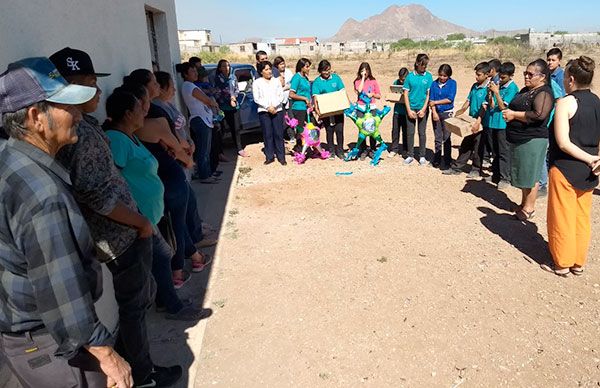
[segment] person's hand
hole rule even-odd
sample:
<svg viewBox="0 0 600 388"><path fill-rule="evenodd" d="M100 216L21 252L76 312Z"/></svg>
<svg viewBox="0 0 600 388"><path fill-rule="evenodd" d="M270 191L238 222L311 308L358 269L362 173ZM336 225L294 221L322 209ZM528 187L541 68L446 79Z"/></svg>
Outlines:
<svg viewBox="0 0 600 388"><path fill-rule="evenodd" d="M506 109L502 111L502 114L505 121L508 122L514 120L515 116L515 112L509 109Z"/></svg>
<svg viewBox="0 0 600 388"><path fill-rule="evenodd" d="M366 69L362 69L361 72L362 81L363 80L365 80L367 76L367 72Z"/></svg>
<svg viewBox="0 0 600 388"><path fill-rule="evenodd" d="M100 368L107 377L107 387L126 388L131 388L134 382L131 373L131 367L119 354L110 347L106 346L91 346L87 348L89 352L98 359Z"/></svg>
<svg viewBox="0 0 600 388"><path fill-rule="evenodd" d="M418 111L417 114L418 118L424 118L425 116L425 111L426 110L422 109Z"/></svg>
<svg viewBox="0 0 600 388"><path fill-rule="evenodd" d="M230 100L230 106L234 108L237 107L237 100L236 98L232 96Z"/></svg>
<svg viewBox="0 0 600 388"><path fill-rule="evenodd" d="M151 223L147 218L143 217L143 221L141 225L137 228L138 232L138 237L141 239L148 238L152 237L153 233L153 227Z"/></svg>
<svg viewBox="0 0 600 388"><path fill-rule="evenodd" d="M434 108L432 111L432 120L435 121L440 121L439 115L438 114L436 110Z"/></svg>
<svg viewBox="0 0 600 388"><path fill-rule="evenodd" d="M474 133L478 132L480 127L480 123L476 122L472 124L471 128L471 132Z"/></svg>
<svg viewBox="0 0 600 388"><path fill-rule="evenodd" d="M267 109L267 111L271 114L275 114L276 112L275 108L273 106L269 106Z"/></svg>
<svg viewBox="0 0 600 388"><path fill-rule="evenodd" d="M490 82L488 85L488 90L495 94L499 92L499 85L494 82Z"/></svg>
<svg viewBox="0 0 600 388"><path fill-rule="evenodd" d="M596 155L592 156L589 157L588 163L594 175L599 176L600 174L600 156Z"/></svg>
<svg viewBox="0 0 600 388"><path fill-rule="evenodd" d="M433 108L437 105L436 104L434 101L430 101L429 103L429 107L432 108Z"/></svg>
<svg viewBox="0 0 600 388"><path fill-rule="evenodd" d="M366 95L368 96L366 97L372 98L374 95L374 93L370 92L369 91Z"/></svg>
<svg viewBox="0 0 600 388"><path fill-rule="evenodd" d="M417 119L417 114L416 112L412 110L408 110L407 113L409 117L409 118L414 120Z"/></svg>

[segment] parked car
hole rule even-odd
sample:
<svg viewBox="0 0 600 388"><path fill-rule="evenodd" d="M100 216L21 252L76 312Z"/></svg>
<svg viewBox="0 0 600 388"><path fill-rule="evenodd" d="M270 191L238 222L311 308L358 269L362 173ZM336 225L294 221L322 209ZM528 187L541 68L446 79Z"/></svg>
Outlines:
<svg viewBox="0 0 600 388"><path fill-rule="evenodd" d="M260 125L257 110L257 104L254 102L252 90L252 84L257 74L256 69L251 65L247 64L231 63L231 70L237 79L240 92L238 99L238 103L240 107L240 117L242 132L246 132L260 130ZM217 64L205 64L204 66L208 72L210 81L214 82Z"/></svg>

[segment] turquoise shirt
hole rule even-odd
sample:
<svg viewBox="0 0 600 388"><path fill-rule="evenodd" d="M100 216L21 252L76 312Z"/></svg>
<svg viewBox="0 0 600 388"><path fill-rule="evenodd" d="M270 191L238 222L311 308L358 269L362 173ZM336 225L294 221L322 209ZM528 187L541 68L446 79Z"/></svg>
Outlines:
<svg viewBox="0 0 600 388"><path fill-rule="evenodd" d="M394 109L393 113L395 114L406 115L406 109L405 104L401 103L395 103L394 105ZM393 83L393 85L402 85L397 78Z"/></svg>
<svg viewBox="0 0 600 388"><path fill-rule="evenodd" d="M420 74L415 71L411 71L407 76L403 85L405 90L407 90L411 109L414 110L421 110L424 106L427 95L433 81L431 73L427 72Z"/></svg>
<svg viewBox="0 0 600 388"><path fill-rule="evenodd" d="M506 128L506 122L503 118L501 109L499 108L497 100L495 95L493 96L494 104L494 108L489 110L486 114L488 117L488 127L501 130ZM518 94L519 90L518 86L511 80L505 84L500 86L499 91L500 97L507 107L517 94Z"/></svg>
<svg viewBox="0 0 600 388"><path fill-rule="evenodd" d="M336 74L332 73L328 79L324 79L320 76L315 79L312 84L312 96L316 95L334 92L344 89L345 87L340 77Z"/></svg>
<svg viewBox="0 0 600 388"><path fill-rule="evenodd" d="M471 88L469 93L467 99L470 103L469 110L469 115L474 118L477 117L482 106L486 102L487 94L487 82L481 85L474 83Z"/></svg>
<svg viewBox="0 0 600 388"><path fill-rule="evenodd" d="M133 140L124 133L116 130L108 130L106 134L110 140L110 148L113 155L114 163L119 169L130 189L132 195L137 204L140 212L155 226L163 216L164 208L164 203L163 199L164 191L164 187L157 173L158 169L158 162L154 157L135 135Z"/></svg>
<svg viewBox="0 0 600 388"><path fill-rule="evenodd" d="M298 95L310 99L311 97L311 86L309 80L300 73L296 73L292 78L290 84L290 90L294 91ZM307 110L307 105L305 101L295 100L289 99L293 101L291 108L293 110Z"/></svg>

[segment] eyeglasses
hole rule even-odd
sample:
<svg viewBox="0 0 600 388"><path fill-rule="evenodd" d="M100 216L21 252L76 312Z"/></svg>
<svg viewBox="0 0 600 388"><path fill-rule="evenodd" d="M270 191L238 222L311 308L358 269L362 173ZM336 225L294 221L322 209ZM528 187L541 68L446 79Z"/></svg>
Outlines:
<svg viewBox="0 0 600 388"><path fill-rule="evenodd" d="M524 77L527 77L532 78L536 76L542 75L542 73L534 73L526 71L524 71L523 74Z"/></svg>

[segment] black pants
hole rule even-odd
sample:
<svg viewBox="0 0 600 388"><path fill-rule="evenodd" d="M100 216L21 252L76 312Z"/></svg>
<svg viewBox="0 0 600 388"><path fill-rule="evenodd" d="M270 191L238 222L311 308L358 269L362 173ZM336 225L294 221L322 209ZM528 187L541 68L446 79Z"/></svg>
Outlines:
<svg viewBox="0 0 600 388"><path fill-rule="evenodd" d="M458 170L463 170L466 166L469 160L472 159L473 168L481 169L482 166L481 161L481 156L480 149L481 145L482 131L464 137L461 143L459 151L459 155L455 161L452 164L451 168Z"/></svg>
<svg viewBox="0 0 600 388"><path fill-rule="evenodd" d="M153 363L150 357L146 321L146 312L154 299L156 287L151 272L153 258L152 253L152 238L137 239L125 252L109 263L107 265L113 276L114 291L119 311L119 330L115 346L115 350L130 364L134 381L138 385L149 376L153 367Z"/></svg>
<svg viewBox="0 0 600 388"><path fill-rule="evenodd" d="M264 149L264 153L266 157L266 160L273 160L276 156L279 161L285 161L285 150L283 134L283 112L280 111L273 115L267 112L259 112L259 118L263 133Z"/></svg>
<svg viewBox="0 0 600 388"><path fill-rule="evenodd" d="M492 178L493 182L506 181L510 181L510 156L509 145L506 139L506 129L494 129L490 128L489 132L491 133L493 151L492 174L493 174Z"/></svg>
<svg viewBox="0 0 600 388"><path fill-rule="evenodd" d="M344 114L323 118L323 125L325 126L328 149L330 153L339 153L344 151ZM337 146L335 145L334 140L334 134L337 141Z"/></svg>
<svg viewBox="0 0 600 388"><path fill-rule="evenodd" d="M407 150L407 119L406 115L394 113L393 117L392 126L392 141L390 149L390 152L394 152L399 153L402 151L404 154ZM400 150L399 141L402 136L402 146L403 150Z"/></svg>
<svg viewBox="0 0 600 388"><path fill-rule="evenodd" d="M3 333L0 337L0 353L6 360L9 367L24 388L51 387L73 387L106 388L107 384L106 377L100 369L98 360L85 350L80 350L78 354L69 360L55 357L54 354L57 349L58 345L51 335L44 330L40 332L27 332L19 334L13 334Z"/></svg>
<svg viewBox="0 0 600 388"><path fill-rule="evenodd" d="M446 167L449 167L452 161L451 156L451 134L445 125L445 120L451 116L451 112L447 111L438 113L439 119L438 121L433 121L433 125L435 140L433 164L438 166L442 161L442 153L443 155L443 160Z"/></svg>
<svg viewBox="0 0 600 388"><path fill-rule="evenodd" d="M233 142L235 147L237 151L241 151L244 147L241 140L241 135L240 133L241 129L239 126L240 121L239 118L239 110L224 110L224 121L227 125L229 131L230 131Z"/></svg>
<svg viewBox="0 0 600 388"><path fill-rule="evenodd" d="M219 163L219 155L223 153L222 138L221 128L222 122L220 123L214 123L212 130L211 144L210 157L210 163L211 173L213 173L217 170Z"/></svg>
<svg viewBox="0 0 600 388"><path fill-rule="evenodd" d="M416 119L411 119L407 117L407 156L417 158L426 156L426 131L427 119L429 111L427 110L423 118L418 119L418 124ZM419 153L415 155L414 148L414 139L416 130L418 131L419 141Z"/></svg>

